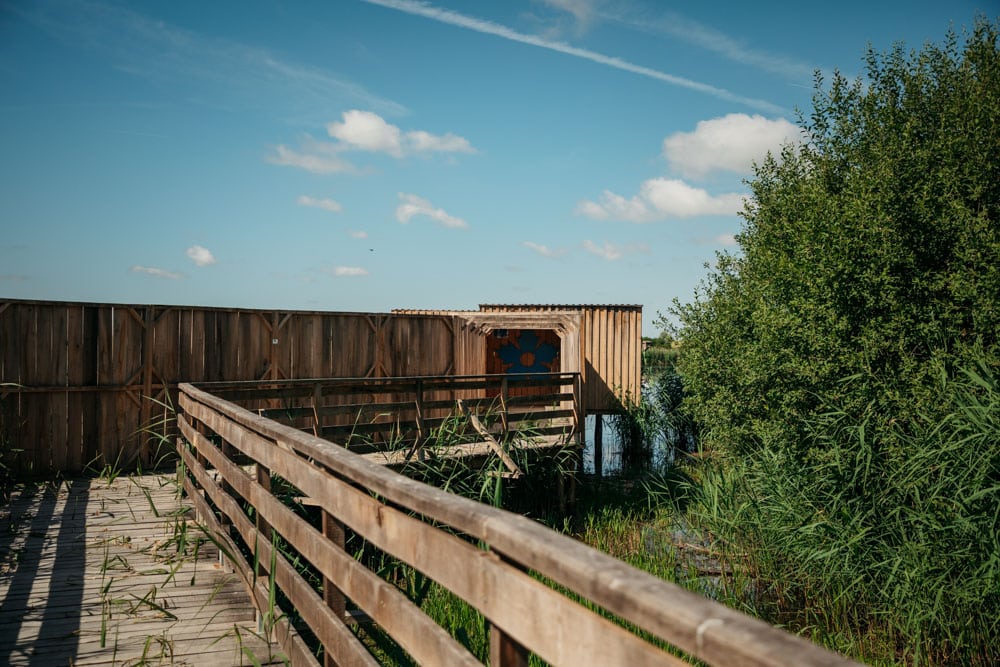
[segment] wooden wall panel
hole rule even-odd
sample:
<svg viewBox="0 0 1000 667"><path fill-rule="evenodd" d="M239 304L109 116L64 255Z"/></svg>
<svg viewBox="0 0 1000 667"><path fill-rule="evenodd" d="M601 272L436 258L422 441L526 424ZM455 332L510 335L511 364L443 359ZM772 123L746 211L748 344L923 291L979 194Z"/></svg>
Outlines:
<svg viewBox="0 0 1000 667"><path fill-rule="evenodd" d="M289 324L294 314L277 312L272 315L272 377L276 379L290 379L296 377L293 373L293 347L292 340L294 333Z"/></svg>
<svg viewBox="0 0 1000 667"><path fill-rule="evenodd" d="M16 465L19 472L70 473L117 463L131 464L152 454L142 445L150 439L140 429L164 417L164 409L154 401L175 402L178 382L239 381L325 377L366 377L481 374L485 369L486 350L483 335L453 313L340 313L0 300L0 383L18 383L27 389L2 388L4 419L0 422L10 449L23 449ZM609 386L638 387L639 307L576 307L552 306L548 310L578 310L582 313L580 343L586 379L584 398L590 411L608 404ZM621 336L635 343L625 348Z"/></svg>
<svg viewBox="0 0 1000 667"><path fill-rule="evenodd" d="M205 330L204 311L187 308L180 311L179 321L180 323L179 332L180 339L179 352L178 377L205 379Z"/></svg>
<svg viewBox="0 0 1000 667"><path fill-rule="evenodd" d="M320 359L324 357L322 349L324 339L322 317L316 314L304 315L294 315L289 322L289 335L292 341L292 366L290 372L290 378L306 378L312 375L314 369L318 369ZM326 374L320 373L320 377Z"/></svg>
<svg viewBox="0 0 1000 667"><path fill-rule="evenodd" d="M181 311L174 308L166 308L157 313L153 327L153 348L151 352L153 369L155 377L154 381L158 383L167 382L169 378L176 378L180 376L181 358Z"/></svg>
<svg viewBox="0 0 1000 667"><path fill-rule="evenodd" d="M379 316L328 315L324 318L325 322L324 336L328 339L330 357L328 377L367 377L376 375Z"/></svg>
<svg viewBox="0 0 1000 667"><path fill-rule="evenodd" d="M41 384L56 387L66 387L67 337L68 314L65 309L36 309L37 337L35 343L35 375ZM37 444L35 465L36 469L65 469L67 456L68 405L66 392L52 392L39 396L42 436Z"/></svg>
<svg viewBox="0 0 1000 667"><path fill-rule="evenodd" d="M452 374L454 367L454 337L450 317L446 316L393 315L387 318L382 326L384 331L382 341L387 360L386 367L386 375L396 377L426 375L443 375Z"/></svg>
<svg viewBox="0 0 1000 667"><path fill-rule="evenodd" d="M255 380L266 379L269 368L271 341L269 322L260 313L243 311L240 315L238 336L239 362L236 372L241 376L235 379L247 380Z"/></svg>

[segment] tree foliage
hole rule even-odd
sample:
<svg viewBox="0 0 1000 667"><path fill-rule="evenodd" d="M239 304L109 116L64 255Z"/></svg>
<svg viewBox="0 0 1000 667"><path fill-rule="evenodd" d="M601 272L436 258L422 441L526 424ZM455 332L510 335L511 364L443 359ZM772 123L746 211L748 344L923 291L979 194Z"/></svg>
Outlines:
<svg viewBox="0 0 1000 667"><path fill-rule="evenodd" d="M898 422L935 401L925 390L931 359L966 360L977 343L996 360L1000 322L1000 70L996 26L982 19L965 42L952 31L942 46L930 45L908 55L900 44L887 54L867 53L867 79L851 81L836 73L828 88L817 74L813 115L800 120L806 141L758 164L739 240L741 255L719 257L718 267L690 305L674 304L685 349L680 363L698 416L709 428L706 443L743 455L775 441L793 449L803 436L802 417L816 412L831 397L862 405L874 399ZM890 392L882 382L872 395L844 394L840 380L859 373L892 382Z"/></svg>
<svg viewBox="0 0 1000 667"><path fill-rule="evenodd" d="M972 405L989 405L987 423L996 424L996 377L1000 377L1000 63L997 23L980 17L969 34L949 32L943 43L908 53L901 44L885 53L867 51L865 78L851 81L836 73L828 84L817 74L812 114L799 119L804 139L757 165L737 254L723 255L690 304L673 306L684 348L678 363L705 448L739 472L745 520L775 520L767 531L743 524L743 535L785 569L771 576L796 577L816 595L823 586L808 575L822 570L827 584L840 576L860 608L902 633L906 655L967 662L992 642L994 658L999 634L1000 600L1000 448L995 437L958 436L951 424ZM915 613L920 621L889 622L890 609L931 559L937 578L929 596L972 575L984 591L939 615ZM789 542L775 545L779 534L798 535L813 551L791 555ZM977 447L975 476L962 468L971 461L959 456L966 439ZM948 591L936 599L916 599L910 607L949 605ZM851 588L861 581L897 589L867 593ZM969 368L985 381L971 386L958 381ZM949 452L934 469L933 447ZM923 566L898 554L924 554ZM943 530L950 515L962 531ZM946 557L957 549L968 556L963 561ZM957 634L955 623L973 627ZM951 612L953 626L940 626Z"/></svg>

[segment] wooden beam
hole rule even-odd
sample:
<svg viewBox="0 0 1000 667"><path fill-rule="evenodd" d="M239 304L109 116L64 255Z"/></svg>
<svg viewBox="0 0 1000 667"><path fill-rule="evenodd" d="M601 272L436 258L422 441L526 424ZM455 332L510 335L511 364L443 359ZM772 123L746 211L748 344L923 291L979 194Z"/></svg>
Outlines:
<svg viewBox="0 0 1000 667"><path fill-rule="evenodd" d="M521 477L523 473L518 465L510 457L500 444L488 431L482 424L476 415L466 407L462 399L458 399L457 404L462 413L466 416L473 427L486 443L498 456L515 478Z"/></svg>

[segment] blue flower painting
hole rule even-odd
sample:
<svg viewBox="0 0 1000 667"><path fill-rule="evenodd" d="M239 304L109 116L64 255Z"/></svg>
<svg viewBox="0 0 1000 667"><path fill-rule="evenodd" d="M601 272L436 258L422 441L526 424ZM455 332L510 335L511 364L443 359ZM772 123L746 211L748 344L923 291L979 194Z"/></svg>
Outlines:
<svg viewBox="0 0 1000 667"><path fill-rule="evenodd" d="M544 373L551 372L551 367L558 354L557 347L541 341L533 331L524 331L519 337L511 337L511 340L498 349L497 354L504 364L504 373Z"/></svg>

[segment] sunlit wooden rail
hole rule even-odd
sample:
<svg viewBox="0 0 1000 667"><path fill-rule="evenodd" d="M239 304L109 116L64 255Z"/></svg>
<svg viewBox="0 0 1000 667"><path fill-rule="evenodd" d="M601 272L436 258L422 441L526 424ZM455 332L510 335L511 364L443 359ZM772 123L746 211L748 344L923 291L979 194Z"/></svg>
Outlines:
<svg viewBox="0 0 1000 667"><path fill-rule="evenodd" d="M813 644L640 571L528 519L454 495L406 477L313 434L277 422L189 384L181 384L178 451L186 470L184 485L208 531L230 546L234 566L253 587L253 595L263 617L281 618L293 608L322 646L326 664L369 665L377 663L350 626L359 617L377 625L420 665L476 665L480 661L396 588L343 549L349 530L364 539L367 546L408 564L480 611L490 625L490 665L525 665L531 653L553 665L666 665L687 663L662 648L663 642L712 665L843 665L854 664ZM288 483L322 513L317 526L304 519L271 493L273 482ZM316 664L313 648L293 631L278 634L294 665ZM322 577L322 591L316 591L272 545L279 541ZM578 600L583 599L657 640L653 643L597 614ZM285 594L289 609L274 611L271 584Z"/></svg>

